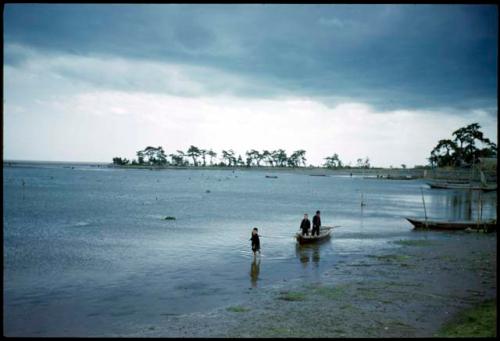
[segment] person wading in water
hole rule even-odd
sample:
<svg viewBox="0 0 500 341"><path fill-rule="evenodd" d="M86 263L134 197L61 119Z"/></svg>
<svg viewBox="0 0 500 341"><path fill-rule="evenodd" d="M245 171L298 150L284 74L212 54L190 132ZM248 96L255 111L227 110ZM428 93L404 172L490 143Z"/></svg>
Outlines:
<svg viewBox="0 0 500 341"><path fill-rule="evenodd" d="M254 258L256 256L256 252L258 251L260 256L260 239L258 234L258 230L257 228L253 228L252 233L250 240L252 241L252 250L254 254Z"/></svg>

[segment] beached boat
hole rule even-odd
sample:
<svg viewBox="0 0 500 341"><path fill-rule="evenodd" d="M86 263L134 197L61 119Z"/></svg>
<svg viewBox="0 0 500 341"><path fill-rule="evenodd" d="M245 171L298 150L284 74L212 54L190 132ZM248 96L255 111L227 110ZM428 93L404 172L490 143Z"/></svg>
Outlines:
<svg viewBox="0 0 500 341"><path fill-rule="evenodd" d="M295 236L297 241L299 244L314 243L327 240L330 236L332 228L333 227L324 227L320 228L320 234L318 235L312 236L311 233L309 235L303 236L301 232L297 232Z"/></svg>
<svg viewBox="0 0 500 341"><path fill-rule="evenodd" d="M416 228L432 229L443 230L463 230L467 229L478 230L485 230L489 232L496 231L497 224L496 219L478 221L470 220L458 220L454 221L448 220L430 220L410 218L406 217L407 220Z"/></svg>
<svg viewBox="0 0 500 341"><path fill-rule="evenodd" d="M440 189L449 189L472 190L481 190L486 192L490 191L494 191L498 189L496 184L486 185L475 185L468 183L459 183L437 182L428 182L428 184L431 188Z"/></svg>

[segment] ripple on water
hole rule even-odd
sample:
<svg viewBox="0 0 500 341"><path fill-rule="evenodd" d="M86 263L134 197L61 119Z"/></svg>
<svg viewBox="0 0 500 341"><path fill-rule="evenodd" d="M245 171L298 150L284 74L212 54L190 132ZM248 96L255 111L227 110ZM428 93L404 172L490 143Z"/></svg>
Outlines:
<svg viewBox="0 0 500 341"><path fill-rule="evenodd" d="M4 171L4 262L5 306L18 321L7 318L4 322L6 332L35 334L42 327L19 322L27 320L45 321L42 336L62 330L75 331L86 322L97 335L101 331L109 333L113 323L124 318L132 324L148 323L151 315L187 313L214 308L224 300L236 300L247 293L249 288L273 287L299 279L315 279L332 264L392 247L387 241L412 238L411 226L402 217L402 213L422 214L420 187L395 182L367 181L358 178L340 177L311 177L300 174L280 174L276 182L265 178L265 171L238 171L238 179L229 171L168 170L164 171L103 169L99 172L82 172L77 168L20 168L6 167ZM332 233L331 241L316 248L297 250L294 236L304 212L311 213L320 208L324 225L342 225ZM467 212L466 197L445 191L426 191L425 196L428 213L450 219L463 217ZM258 227L261 235L261 253L254 264L250 238L252 227ZM483 215L496 214L496 193L484 197L485 202ZM360 189L368 206L360 210ZM26 181L24 196L20 194L22 178ZM177 217L176 221L162 221L168 215ZM57 319L55 312L64 315L65 319Z"/></svg>

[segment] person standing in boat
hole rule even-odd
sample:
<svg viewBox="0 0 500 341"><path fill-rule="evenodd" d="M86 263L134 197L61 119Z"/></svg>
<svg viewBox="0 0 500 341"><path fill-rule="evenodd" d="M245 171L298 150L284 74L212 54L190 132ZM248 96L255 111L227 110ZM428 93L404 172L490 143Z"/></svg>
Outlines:
<svg viewBox="0 0 500 341"><path fill-rule="evenodd" d="M306 213L305 212L303 220L301 222L300 228L302 231L302 235L309 235L309 230L311 226L310 222L308 218L308 214Z"/></svg>
<svg viewBox="0 0 500 341"><path fill-rule="evenodd" d="M260 255L260 239L258 234L258 230L259 229L255 228L252 230L252 234L250 239L252 242L252 250L254 254L254 258L256 256L256 252L258 251Z"/></svg>
<svg viewBox="0 0 500 341"><path fill-rule="evenodd" d="M316 233L319 237L319 231L321 226L320 211L318 210L313 218L312 236L316 235L314 234Z"/></svg>

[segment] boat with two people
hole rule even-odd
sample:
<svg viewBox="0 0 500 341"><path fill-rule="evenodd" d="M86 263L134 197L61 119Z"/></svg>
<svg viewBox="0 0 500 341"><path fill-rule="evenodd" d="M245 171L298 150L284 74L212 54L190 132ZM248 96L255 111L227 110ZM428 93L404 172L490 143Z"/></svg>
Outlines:
<svg viewBox="0 0 500 341"><path fill-rule="evenodd" d="M337 226L322 226L319 231L319 235L304 235L300 232L297 232L295 236L297 241L299 244L303 244L316 243L328 240L331 235L332 229Z"/></svg>

